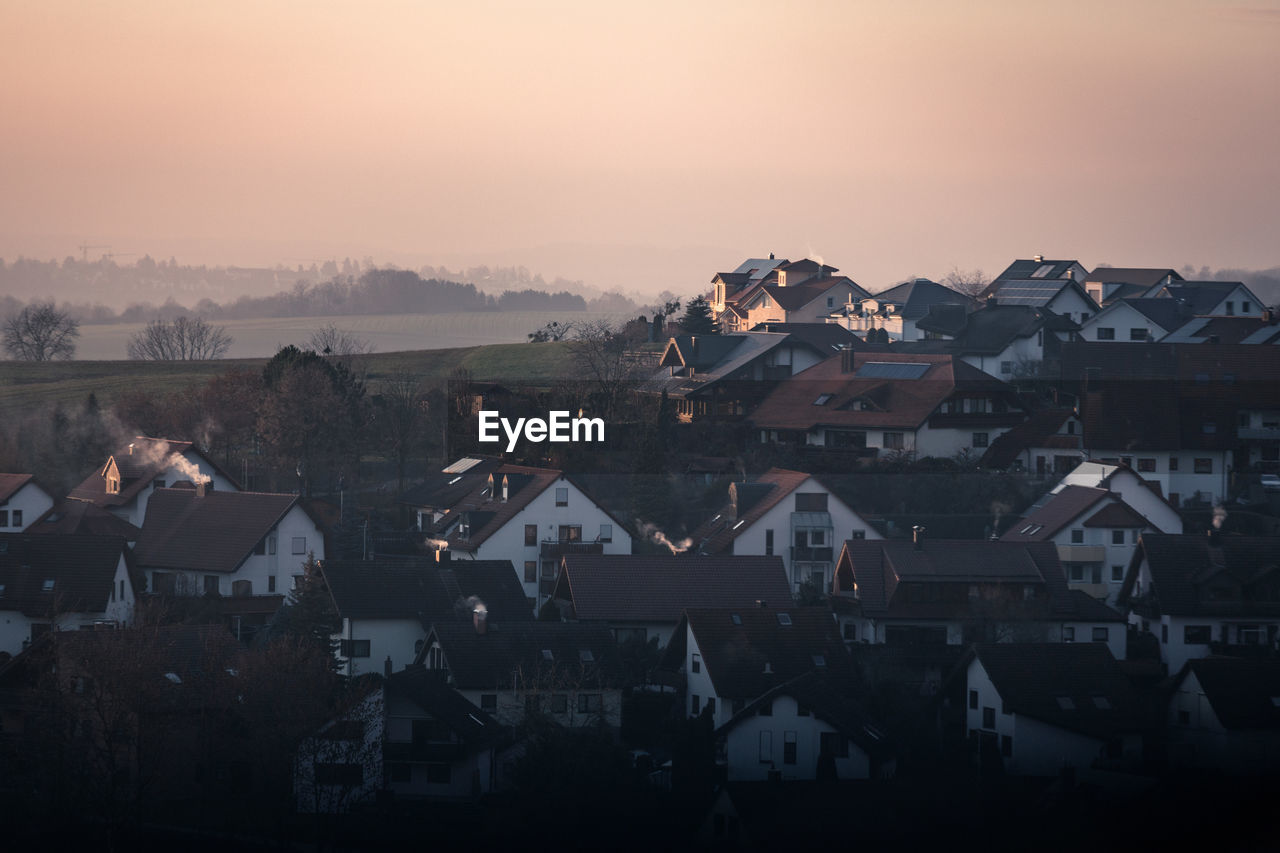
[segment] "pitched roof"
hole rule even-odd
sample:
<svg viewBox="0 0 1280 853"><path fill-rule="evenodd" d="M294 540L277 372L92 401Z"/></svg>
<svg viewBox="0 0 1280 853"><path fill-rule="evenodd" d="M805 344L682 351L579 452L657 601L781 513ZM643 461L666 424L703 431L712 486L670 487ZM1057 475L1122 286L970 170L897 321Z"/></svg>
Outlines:
<svg viewBox="0 0 1280 853"><path fill-rule="evenodd" d="M235 484L235 480L205 455L191 442L136 436L129 445L111 456L108 461L69 493L68 497L92 502L100 506L118 506L128 504L157 477L173 464L175 458L190 453L198 455L204 463ZM107 493L106 473L113 463L120 474L119 493Z"/></svg>
<svg viewBox="0 0 1280 853"><path fill-rule="evenodd" d="M1062 279L1079 262L1075 260L1053 260L1041 258L1017 259L993 280L993 285L1004 280ZM1049 267L1042 273L1037 275L1045 266Z"/></svg>
<svg viewBox="0 0 1280 853"><path fill-rule="evenodd" d="M113 583L121 558L127 559L127 546L121 537L88 535L70 536L43 536L15 533L0 536L0 610L18 611L30 617L50 617L54 612L103 613L112 597Z"/></svg>
<svg viewBox="0 0 1280 853"><path fill-rule="evenodd" d="M439 509L452 507L486 481L489 475L503 464L501 459L489 457L469 456L456 461L441 471L428 475L423 481L403 493L398 502L406 505Z"/></svg>
<svg viewBox="0 0 1280 853"><path fill-rule="evenodd" d="M200 572L233 573L252 553L254 549L297 502L296 495L268 493L209 491L202 496L194 489L170 488L155 490L148 502L146 516L135 549L135 555L139 566Z"/></svg>
<svg viewBox="0 0 1280 853"><path fill-rule="evenodd" d="M1280 567L1280 550L1274 537L1219 535L1212 541L1208 535L1143 533L1119 595L1121 603L1130 599L1138 573L1132 568L1145 563L1150 573L1152 588L1149 593L1161 614L1191 616L1280 615L1280 603L1267 600L1255 593L1256 584L1271 577Z"/></svg>
<svg viewBox="0 0 1280 853"><path fill-rule="evenodd" d="M116 536L135 542L140 534L140 528L97 505L86 501L68 499L57 504L33 523L27 532L42 535L80 535L84 534Z"/></svg>
<svg viewBox="0 0 1280 853"><path fill-rule="evenodd" d="M854 680L853 668L831 610L826 607L787 607L784 599L767 608L712 609L692 608L686 610L683 625L691 630L702 657L702 663L718 695L725 698L752 699L779 685L807 672L822 671L845 682Z"/></svg>
<svg viewBox="0 0 1280 853"><path fill-rule="evenodd" d="M1127 305L1167 332L1173 331L1185 322L1191 315L1185 306L1177 300L1162 298L1125 298L1115 301L1096 316L1100 318L1112 310L1115 305Z"/></svg>
<svg viewBox="0 0 1280 853"><path fill-rule="evenodd" d="M694 550L708 555L723 552L743 532L747 530L766 513L813 476L809 473L777 468L772 468L752 482L736 482L729 485L729 500L709 519L697 527L691 534Z"/></svg>
<svg viewBox="0 0 1280 853"><path fill-rule="evenodd" d="M324 560L321 570L340 616L352 619L416 619L421 621L425 630L435 623L458 621L470 624L476 603L484 604L489 619L502 622L530 621L533 617L520 580L509 560L456 561L440 564L424 558L405 561L346 561Z"/></svg>
<svg viewBox="0 0 1280 853"><path fill-rule="evenodd" d="M1260 317L1197 317L1189 320L1161 339L1161 343L1181 343L1202 344L1211 342L1226 345L1255 345L1280 343L1280 324L1271 319L1264 320Z"/></svg>
<svg viewBox="0 0 1280 853"><path fill-rule="evenodd" d="M979 467L1000 470L1008 468L1024 450L1035 447L1048 447L1079 450L1082 446L1082 435L1059 435L1059 431L1065 422L1074 415L1074 410L1066 408L1045 408L1031 413L1026 420L994 439L979 462Z"/></svg>
<svg viewBox="0 0 1280 853"><path fill-rule="evenodd" d="M487 483L478 483L471 493L455 505L458 513L468 513L471 525L469 536L463 536L460 528L455 527L448 537L449 549L472 553L491 536L503 527L551 485L562 479L567 479L561 470L504 464L490 474L494 482L493 495L489 491ZM501 484L505 477L508 483L507 500L501 500L502 488Z"/></svg>
<svg viewBox="0 0 1280 853"><path fill-rule="evenodd" d="M837 323L760 323L750 331L770 332L788 334L791 343L803 343L828 357L843 348L858 348L865 343L844 326Z"/></svg>
<svg viewBox="0 0 1280 853"><path fill-rule="evenodd" d="M722 380L729 378L768 352L786 343L791 338L786 333L754 332L735 332L722 335L683 336L670 340L660 360L661 368L643 385L643 389L652 393L664 391L673 396L689 396L706 390ZM671 370L672 366L685 367L684 372L673 376Z"/></svg>
<svg viewBox="0 0 1280 853"><path fill-rule="evenodd" d="M928 331L935 331L954 335L953 340L947 344L947 349L958 353L993 354L1002 352L1017 340L1030 337L1045 328L1067 331L1080 328L1077 324L1045 308L1026 305L995 304L986 306L976 311L962 315L960 328L954 328L955 311L938 313L936 305L934 312L917 322L918 328Z"/></svg>
<svg viewBox="0 0 1280 853"><path fill-rule="evenodd" d="M794 311L802 308L826 294L832 288L842 284L851 285L855 297L867 294L857 283L845 276L837 276L827 278L807 280L797 285L758 284L752 292L744 295L738 304L747 305L759 293L767 294L777 305L787 311Z"/></svg>
<svg viewBox="0 0 1280 853"><path fill-rule="evenodd" d="M1079 283L1070 278L1046 278L1042 279L1025 279L997 280L991 283L983 295L988 298L993 297L1001 304L1039 307L1043 308L1051 302L1064 290L1073 290L1090 305L1096 305L1093 299Z"/></svg>
<svg viewBox="0 0 1280 853"><path fill-rule="evenodd" d="M1248 289L1242 282L1214 281L1178 281L1158 289L1158 293L1183 302L1192 314L1201 315L1210 313L1237 288L1243 288L1249 293ZM1155 297L1156 292L1147 294ZM1256 297L1252 297L1256 303Z"/></svg>
<svg viewBox="0 0 1280 853"><path fill-rule="evenodd" d="M575 615L579 620L678 622L684 610L691 607L754 607L757 600L782 602L791 600L790 586L780 556L612 555L568 554L563 559L563 570L555 588L555 598L572 601Z"/></svg>
<svg viewBox="0 0 1280 853"><path fill-rule="evenodd" d="M1010 386L950 355L907 353L854 352L843 358L828 359L778 384L748 418L760 428L796 430L830 427L915 430L922 425L948 397L961 388L1008 394Z"/></svg>
<svg viewBox="0 0 1280 853"><path fill-rule="evenodd" d="M1182 280L1182 276L1172 269L1146 268L1123 268L1099 266L1086 275L1086 282L1118 283L1134 285L1147 289L1162 283L1170 275L1176 281Z"/></svg>
<svg viewBox="0 0 1280 853"><path fill-rule="evenodd" d="M1189 671L1194 673L1219 722L1229 730L1280 729L1280 662L1275 660L1226 657L1210 657L1190 660L1176 682L1180 686Z"/></svg>
<svg viewBox="0 0 1280 853"><path fill-rule="evenodd" d="M503 736L506 729L489 715L445 683L438 673L430 671L420 665L411 665L385 679L387 693L402 695L448 726L466 748L473 748L489 744ZM423 756L415 755L415 745L385 741L384 746L386 760L405 760ZM422 751L422 745L417 745L416 749Z"/></svg>
<svg viewBox="0 0 1280 853"><path fill-rule="evenodd" d="M1068 524L1090 510L1101 501L1108 500L1111 493L1105 489L1070 485L1056 492L1051 492L1035 505L1001 537L1001 541L1016 542L1046 541L1052 538Z"/></svg>
<svg viewBox="0 0 1280 853"><path fill-rule="evenodd" d="M22 488L34 479L32 474L0 473L0 506L2 506Z"/></svg>
<svg viewBox="0 0 1280 853"><path fill-rule="evenodd" d="M1117 497L1084 521L1084 527L1109 528L1136 528L1141 529L1151 526L1150 522L1135 509L1123 500Z"/></svg>
<svg viewBox="0 0 1280 853"><path fill-rule="evenodd" d="M789 263L788 259L771 257L767 259L748 258L732 271L733 274L744 274L754 281L764 277L772 270L777 267L783 266Z"/></svg>
<svg viewBox="0 0 1280 853"><path fill-rule="evenodd" d="M621 666L617 645L610 630L605 625L532 621L519 623L490 623L481 634L471 624L443 623L434 625L417 663L425 658L432 637L439 642L452 683L459 689L511 689L513 682L535 687L584 685L611 686L618 682Z"/></svg>
<svg viewBox="0 0 1280 853"><path fill-rule="evenodd" d="M978 645L962 665L966 667L975 656L991 680L1008 711L1026 716L1058 727L1096 737L1109 737L1117 734L1142 730L1146 724L1141 700L1105 643L1053 643L1035 644L1000 643Z"/></svg>
<svg viewBox="0 0 1280 853"><path fill-rule="evenodd" d="M870 298L881 304L890 303L895 306L895 313L907 320L918 320L928 314L932 306L940 304L956 304L971 309L976 308L978 303L969 297L953 289L924 278L915 278L873 294Z"/></svg>

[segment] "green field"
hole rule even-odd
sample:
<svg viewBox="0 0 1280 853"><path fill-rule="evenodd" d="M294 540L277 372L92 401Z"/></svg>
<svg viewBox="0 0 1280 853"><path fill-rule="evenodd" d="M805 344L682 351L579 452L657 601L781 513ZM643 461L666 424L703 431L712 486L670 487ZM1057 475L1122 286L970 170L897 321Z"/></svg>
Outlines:
<svg viewBox="0 0 1280 853"><path fill-rule="evenodd" d="M198 362L80 361L44 363L0 361L0 419L12 417L50 403L81 404L92 391L103 406L108 406L117 394L140 387L158 391L170 391L205 382L210 377L235 367L260 371L267 358L253 358ZM525 343L381 353L357 358L357 366L366 370L371 385L393 373L408 371L430 384L445 381L458 367L468 370L474 380L546 382L572 374L572 355L564 343L529 344Z"/></svg>

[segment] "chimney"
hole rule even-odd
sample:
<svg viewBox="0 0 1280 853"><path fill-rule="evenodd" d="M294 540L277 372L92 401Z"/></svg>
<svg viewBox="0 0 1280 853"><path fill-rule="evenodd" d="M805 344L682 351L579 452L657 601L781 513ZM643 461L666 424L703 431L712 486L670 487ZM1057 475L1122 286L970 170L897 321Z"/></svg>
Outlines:
<svg viewBox="0 0 1280 853"><path fill-rule="evenodd" d="M775 258L774 252L773 254L772 251L769 255L769 260L774 260Z"/></svg>
<svg viewBox="0 0 1280 853"><path fill-rule="evenodd" d="M478 635L485 635L487 628L487 611L483 604L477 604L473 611L473 625L475 630Z"/></svg>
<svg viewBox="0 0 1280 853"><path fill-rule="evenodd" d="M1219 529L1210 527L1206 532L1209 542L1209 546L1213 548L1221 547L1220 536Z"/></svg>
<svg viewBox="0 0 1280 853"><path fill-rule="evenodd" d="M205 480L200 480L195 483L195 493L197 498L205 498L208 482Z"/></svg>
<svg viewBox="0 0 1280 853"><path fill-rule="evenodd" d="M774 674L770 662L766 661L764 665L763 674L768 675Z"/></svg>
<svg viewBox="0 0 1280 853"><path fill-rule="evenodd" d="M993 294L986 297L986 307L990 308L997 305L997 297Z"/></svg>
<svg viewBox="0 0 1280 853"><path fill-rule="evenodd" d="M451 552L446 549L435 550L435 555L437 563L449 563L451 558Z"/></svg>
<svg viewBox="0 0 1280 853"><path fill-rule="evenodd" d="M1043 263L1043 255L1037 254L1033 256L1033 260L1037 263Z"/></svg>
<svg viewBox="0 0 1280 853"><path fill-rule="evenodd" d="M914 546L917 551L922 550L922 546L924 535L926 528L921 525L914 525L912 528L912 534Z"/></svg>
<svg viewBox="0 0 1280 853"><path fill-rule="evenodd" d="M384 662L384 676L388 679L392 676L393 666L390 656L388 655Z"/></svg>
<svg viewBox="0 0 1280 853"><path fill-rule="evenodd" d="M759 599L755 601L757 608L763 609L767 608L767 600Z"/></svg>
<svg viewBox="0 0 1280 853"><path fill-rule="evenodd" d="M128 453L129 455L133 455L134 447L135 447L134 443L130 443L128 446Z"/></svg>

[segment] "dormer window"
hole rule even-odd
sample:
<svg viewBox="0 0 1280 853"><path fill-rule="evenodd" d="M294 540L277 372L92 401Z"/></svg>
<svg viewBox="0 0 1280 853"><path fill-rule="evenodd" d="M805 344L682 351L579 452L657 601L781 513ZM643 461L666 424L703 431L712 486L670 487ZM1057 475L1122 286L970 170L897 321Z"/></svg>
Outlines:
<svg viewBox="0 0 1280 853"><path fill-rule="evenodd" d="M106 483L106 490L108 494L120 494L120 480L116 477L108 477Z"/></svg>

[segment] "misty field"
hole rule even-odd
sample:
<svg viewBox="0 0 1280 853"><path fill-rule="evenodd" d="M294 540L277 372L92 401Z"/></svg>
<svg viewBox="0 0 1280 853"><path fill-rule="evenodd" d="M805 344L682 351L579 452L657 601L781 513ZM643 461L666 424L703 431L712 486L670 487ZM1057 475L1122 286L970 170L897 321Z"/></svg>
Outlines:
<svg viewBox="0 0 1280 853"><path fill-rule="evenodd" d="M370 342L377 353L471 347L490 344L526 342L528 334L553 321L566 322L618 321L625 318L610 313L580 312L522 312L468 312L431 314L353 315L212 321L221 326L235 339L227 358L240 359L269 358L283 346L291 344L302 346L316 329L331 323ZM143 324L81 325L77 359L86 361L125 360L128 339L142 328Z"/></svg>

